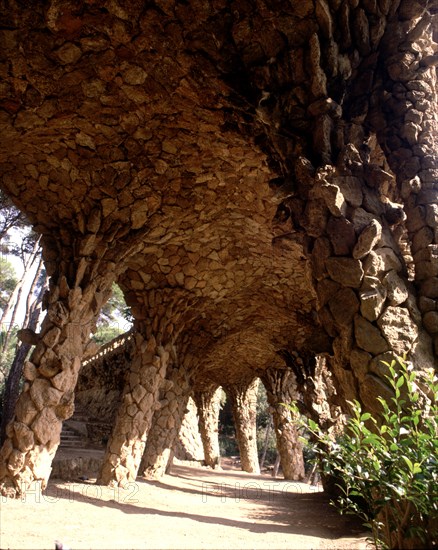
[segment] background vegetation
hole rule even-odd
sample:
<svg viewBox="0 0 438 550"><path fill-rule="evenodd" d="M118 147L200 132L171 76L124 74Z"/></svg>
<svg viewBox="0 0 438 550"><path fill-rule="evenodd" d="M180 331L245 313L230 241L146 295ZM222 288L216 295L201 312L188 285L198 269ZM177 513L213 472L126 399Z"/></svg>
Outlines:
<svg viewBox="0 0 438 550"><path fill-rule="evenodd" d="M438 536L438 378L433 370L420 378L411 365L399 358L398 362L384 363L388 370L387 380L394 394L389 398L377 397L381 410L379 417L363 411L358 401L351 403L352 412L343 435L336 440L332 440L314 421L308 420L308 428L315 441L314 449L319 460L323 476L337 481L338 494L334 502L342 513L356 514L364 520L364 524L371 529L375 546L382 549L425 548L436 548Z"/></svg>

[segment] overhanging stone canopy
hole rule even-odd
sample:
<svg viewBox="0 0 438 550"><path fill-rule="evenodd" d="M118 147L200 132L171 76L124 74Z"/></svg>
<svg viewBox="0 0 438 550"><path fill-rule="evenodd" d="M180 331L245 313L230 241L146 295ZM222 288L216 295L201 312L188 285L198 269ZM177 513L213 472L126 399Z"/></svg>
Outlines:
<svg viewBox="0 0 438 550"><path fill-rule="evenodd" d="M0 471L4 492L19 492L35 479L47 482L63 419L72 415L75 384L94 324L115 280L120 284L135 319L132 362L100 481L122 483L136 476L161 393L172 390L168 415L177 425L192 389L220 385L250 387L255 375L269 380L268 371L293 367L302 392L310 358L325 352L340 396L360 399L371 409L376 392L386 391L381 361L394 353L406 353L420 370L434 364L438 342L437 180L436 137L435 2L410 0L196 1L52 1L39 5L27 1L7 2L0 8L1 41L0 144L1 185L43 236L43 254L52 283L46 301L47 314L34 351L25 368L26 383L2 452Z"/></svg>

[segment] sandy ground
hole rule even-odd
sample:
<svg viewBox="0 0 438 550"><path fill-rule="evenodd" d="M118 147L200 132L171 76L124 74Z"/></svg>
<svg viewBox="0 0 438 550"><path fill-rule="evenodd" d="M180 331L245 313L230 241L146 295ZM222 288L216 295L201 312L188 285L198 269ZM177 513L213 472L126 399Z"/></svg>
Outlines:
<svg viewBox="0 0 438 550"><path fill-rule="evenodd" d="M0 549L53 549L57 539L70 549L264 549L367 549L366 534L360 524L347 516L340 516L316 487L272 478L268 475L256 476L239 471L229 465L218 471L198 467L178 465L173 467L172 473L159 482L138 481L123 489L114 489L94 485L92 479L69 483L53 479L44 493L27 494L24 501L2 499L0 511Z"/></svg>

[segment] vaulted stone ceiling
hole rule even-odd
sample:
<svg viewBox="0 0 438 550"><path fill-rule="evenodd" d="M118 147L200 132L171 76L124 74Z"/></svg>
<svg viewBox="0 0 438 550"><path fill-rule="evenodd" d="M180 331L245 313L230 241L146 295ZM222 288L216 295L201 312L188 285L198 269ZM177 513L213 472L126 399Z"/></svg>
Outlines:
<svg viewBox="0 0 438 550"><path fill-rule="evenodd" d="M212 2L150 4L142 2L98 2L82 3L56 2L32 12L21 11L26 20L14 21L14 10L2 15L5 25L18 24L20 30L5 31L2 38L9 62L3 65L4 75L14 77L4 84L2 150L4 185L45 238L45 256L50 271L56 271L60 256L68 262L99 257L119 265L121 283L136 319L165 324L161 330L184 332L191 361L220 373L214 377L226 380L237 377L240 370L263 368L277 361L275 351L284 347L303 348L315 322L310 314L314 300L300 244L294 241L291 226L274 219L281 196L268 186L279 175L255 141L265 130L256 108L262 98L254 88L250 98L238 97L239 87L251 88L245 64L259 64L284 52L286 44L282 29L269 22L268 14L256 11L243 3L235 6ZM294 39L297 45L309 39L316 27L304 21L312 6L298 6L278 25L295 24L299 30ZM307 126L303 104L301 111L303 129ZM292 72L289 61L282 70Z"/></svg>

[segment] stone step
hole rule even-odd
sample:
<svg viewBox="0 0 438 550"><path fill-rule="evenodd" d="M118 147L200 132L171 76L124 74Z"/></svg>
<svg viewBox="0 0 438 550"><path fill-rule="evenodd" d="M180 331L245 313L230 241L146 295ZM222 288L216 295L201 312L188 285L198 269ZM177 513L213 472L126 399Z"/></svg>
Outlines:
<svg viewBox="0 0 438 550"><path fill-rule="evenodd" d="M90 419L89 416L83 415L78 415L74 414L73 416L68 419L68 421L72 421L85 423L89 422Z"/></svg>
<svg viewBox="0 0 438 550"><path fill-rule="evenodd" d="M85 445L84 439L78 432L64 424L61 432L60 443L60 447L79 448Z"/></svg>
<svg viewBox="0 0 438 550"><path fill-rule="evenodd" d="M60 447L64 447L62 448L69 447L79 448L83 447L84 443L81 439L78 440L74 439L67 439L61 438L60 445Z"/></svg>
<svg viewBox="0 0 438 550"><path fill-rule="evenodd" d="M82 437L78 435L70 434L61 434L61 441L83 441Z"/></svg>
<svg viewBox="0 0 438 550"><path fill-rule="evenodd" d="M69 449L76 448L77 450L84 449L89 443L87 426L96 426L105 425L106 423L100 421L88 415L86 409L76 405L74 414L67 420L63 424L61 435L60 447Z"/></svg>
<svg viewBox="0 0 438 550"><path fill-rule="evenodd" d="M63 429L61 432L61 437L76 437L80 439L81 439L82 435L73 430L69 429Z"/></svg>
<svg viewBox="0 0 438 550"><path fill-rule="evenodd" d="M82 441L82 437L80 435L72 434L61 434L61 441Z"/></svg>

